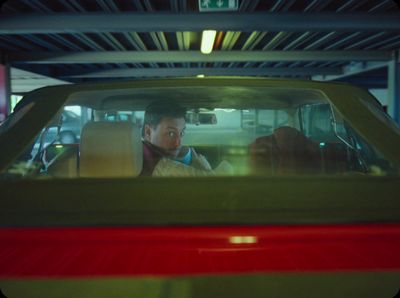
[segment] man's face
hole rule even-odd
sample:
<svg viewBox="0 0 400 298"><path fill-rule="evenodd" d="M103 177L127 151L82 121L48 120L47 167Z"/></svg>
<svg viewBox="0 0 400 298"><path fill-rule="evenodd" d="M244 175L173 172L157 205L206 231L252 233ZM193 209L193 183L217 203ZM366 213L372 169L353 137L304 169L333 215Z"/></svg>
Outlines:
<svg viewBox="0 0 400 298"><path fill-rule="evenodd" d="M145 126L145 140L165 150L166 154L171 157L175 158L179 153L181 146L181 141L185 131L186 126L184 118L174 118L166 117L161 120L159 124L154 128L148 125Z"/></svg>

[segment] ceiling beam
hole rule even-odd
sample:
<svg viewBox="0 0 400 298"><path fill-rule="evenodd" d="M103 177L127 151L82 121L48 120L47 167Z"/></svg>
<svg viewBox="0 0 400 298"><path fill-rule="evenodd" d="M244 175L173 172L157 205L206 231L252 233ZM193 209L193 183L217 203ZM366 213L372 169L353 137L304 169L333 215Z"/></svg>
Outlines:
<svg viewBox="0 0 400 298"><path fill-rule="evenodd" d="M342 73L337 75L321 74L316 75L311 78L314 80L329 81L342 79L358 75L374 70L386 67L388 66L388 62L360 62L358 63L352 63L346 66L342 67Z"/></svg>
<svg viewBox="0 0 400 298"><path fill-rule="evenodd" d="M290 31L294 32L307 31L339 31L343 32L356 31L385 31L400 32L400 13L344 13L322 12L273 12L251 13L165 13L121 12L115 13L103 12L101 13L78 13L31 14L26 13L16 14L1 14L0 23L0 34L37 34L60 33L75 33L126 32L152 32L161 31L166 32L189 31L201 31L205 29L212 29L222 31L242 31L246 32L259 31Z"/></svg>
<svg viewBox="0 0 400 298"><path fill-rule="evenodd" d="M101 78L132 77L168 77L191 76L202 74L208 76L278 76L282 75L303 76L309 76L317 74L332 75L337 75L341 73L341 67L329 68L295 68L283 67L281 68L147 68L115 69L76 74L64 75L60 76L63 78Z"/></svg>
<svg viewBox="0 0 400 298"><path fill-rule="evenodd" d="M55 85L65 84L69 84L69 82L62 80L49 77L36 73L28 71L15 68L10 68L11 80L11 92L16 94L21 93L28 92L35 89L46 86Z"/></svg>
<svg viewBox="0 0 400 298"><path fill-rule="evenodd" d="M342 78L335 81L340 82L344 82L349 83L355 85L357 85L366 89L386 89L387 87L387 78L385 77L369 77L356 76L352 77Z"/></svg>
<svg viewBox="0 0 400 298"><path fill-rule="evenodd" d="M47 64L57 64L61 63L66 64L91 63L173 63L196 62L274 62L297 61L387 61L391 59L391 51L215 51L207 55L202 54L200 51L109 51L107 52L68 52L44 53L22 52L9 54L7 58L10 63Z"/></svg>

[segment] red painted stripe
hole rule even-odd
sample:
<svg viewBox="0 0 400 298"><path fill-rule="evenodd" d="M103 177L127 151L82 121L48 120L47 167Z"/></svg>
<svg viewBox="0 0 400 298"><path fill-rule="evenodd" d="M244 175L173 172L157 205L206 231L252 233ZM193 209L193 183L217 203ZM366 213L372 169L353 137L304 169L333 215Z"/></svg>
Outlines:
<svg viewBox="0 0 400 298"><path fill-rule="evenodd" d="M359 271L384 270L393 270L400 271L400 225L349 225L269 226L245 227L241 226L217 227L164 227L138 228L134 227L116 228L0 228L0 277L47 277L171 275L268 272L284 271L288 272L311 271L332 271L355 270ZM241 241L252 243L236 243Z"/></svg>

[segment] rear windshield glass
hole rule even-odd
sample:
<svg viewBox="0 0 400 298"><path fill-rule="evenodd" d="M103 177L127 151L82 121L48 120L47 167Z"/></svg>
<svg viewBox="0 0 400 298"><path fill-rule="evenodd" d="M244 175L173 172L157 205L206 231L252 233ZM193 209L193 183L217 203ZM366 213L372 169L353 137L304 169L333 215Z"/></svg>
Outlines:
<svg viewBox="0 0 400 298"><path fill-rule="evenodd" d="M66 104L40 132L26 150L8 169L7 174L40 178L121 177L173 177L295 175L385 175L397 171L378 151L359 135L334 107L323 93L314 90L253 87L213 87L169 88L165 87L78 93L72 95Z"/></svg>

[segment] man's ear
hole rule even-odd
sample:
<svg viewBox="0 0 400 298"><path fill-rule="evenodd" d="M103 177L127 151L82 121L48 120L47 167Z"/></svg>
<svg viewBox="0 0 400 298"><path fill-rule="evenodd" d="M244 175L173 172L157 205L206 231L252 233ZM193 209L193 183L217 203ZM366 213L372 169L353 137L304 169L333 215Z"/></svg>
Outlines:
<svg viewBox="0 0 400 298"><path fill-rule="evenodd" d="M151 126L147 124L144 127L144 138L145 140L150 142L151 136Z"/></svg>

